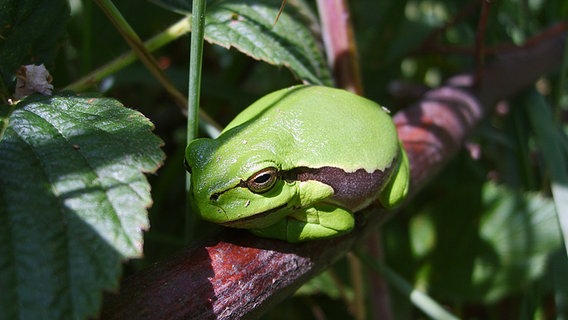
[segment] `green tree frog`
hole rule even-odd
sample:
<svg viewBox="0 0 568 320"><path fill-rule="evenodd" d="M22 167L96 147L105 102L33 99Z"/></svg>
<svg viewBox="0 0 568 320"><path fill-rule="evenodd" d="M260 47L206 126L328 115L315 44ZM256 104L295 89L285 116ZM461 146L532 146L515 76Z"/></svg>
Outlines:
<svg viewBox="0 0 568 320"><path fill-rule="evenodd" d="M396 128L389 115L382 107L370 100L343 90L320 86L300 85L277 91L264 96L243 111L214 139L202 138L191 141L186 150L186 166L191 175L191 196L197 210L203 219L225 226L248 229L258 236L273 238L294 242L333 237L349 232L354 226L355 221L353 213L370 205L376 200L387 209L400 202L407 194L409 182L409 167L405 152L398 139Z"/></svg>

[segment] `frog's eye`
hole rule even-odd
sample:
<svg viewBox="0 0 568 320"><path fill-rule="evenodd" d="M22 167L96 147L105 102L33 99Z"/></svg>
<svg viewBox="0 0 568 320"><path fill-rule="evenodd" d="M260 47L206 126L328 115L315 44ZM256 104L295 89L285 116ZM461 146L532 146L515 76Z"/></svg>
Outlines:
<svg viewBox="0 0 568 320"><path fill-rule="evenodd" d="M252 175L246 182L248 189L255 193L261 193L265 192L269 190L274 186L278 176L278 172L277 168L273 167L269 167L261 170Z"/></svg>

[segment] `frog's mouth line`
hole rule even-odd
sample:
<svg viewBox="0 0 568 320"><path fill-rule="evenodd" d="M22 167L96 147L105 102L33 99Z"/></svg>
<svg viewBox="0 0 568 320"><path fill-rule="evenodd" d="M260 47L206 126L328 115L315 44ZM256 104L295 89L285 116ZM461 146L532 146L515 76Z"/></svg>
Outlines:
<svg viewBox="0 0 568 320"><path fill-rule="evenodd" d="M235 220L221 223L219 223L220 225L228 227L232 227L237 228L241 227L246 227L249 223L266 217L273 213L285 208L288 204L283 204L283 205L276 207L260 213L250 216Z"/></svg>

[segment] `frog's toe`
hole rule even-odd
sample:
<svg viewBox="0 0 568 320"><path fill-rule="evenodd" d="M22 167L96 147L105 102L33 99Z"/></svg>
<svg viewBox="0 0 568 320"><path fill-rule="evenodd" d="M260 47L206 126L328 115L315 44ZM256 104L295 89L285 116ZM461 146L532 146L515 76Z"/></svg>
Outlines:
<svg viewBox="0 0 568 320"><path fill-rule="evenodd" d="M266 228L250 230L256 235L263 237L274 238L288 241L289 242L297 242L328 238L335 237L347 233L353 229L355 221L353 215L350 211L330 205L323 204L306 210L304 215L300 214L296 214L292 217L288 217Z"/></svg>
<svg viewBox="0 0 568 320"><path fill-rule="evenodd" d="M335 237L349 232L352 228L352 226L347 228L336 229L332 228L319 224L308 223L300 221L293 219L289 219L288 222L287 237L287 241L292 242L296 242L305 241Z"/></svg>

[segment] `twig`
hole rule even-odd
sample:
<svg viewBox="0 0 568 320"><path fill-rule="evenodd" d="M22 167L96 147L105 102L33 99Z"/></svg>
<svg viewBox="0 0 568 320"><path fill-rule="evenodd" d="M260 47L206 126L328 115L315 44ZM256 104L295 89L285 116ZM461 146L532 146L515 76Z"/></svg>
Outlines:
<svg viewBox="0 0 568 320"><path fill-rule="evenodd" d="M162 70L161 70L157 61L151 54L142 41L138 36L119 11L110 0L95 0L95 2L109 19L119 32L140 60L152 74L160 83L168 93L176 104L182 109L187 107L187 100L184 95L179 92Z"/></svg>
<svg viewBox="0 0 568 320"><path fill-rule="evenodd" d="M137 60L137 57L133 50L123 54L104 65L89 73L81 78L66 86L63 90L82 91L88 89L92 86L97 84L103 79L133 63ZM184 17L159 34L144 42L144 47L151 52L169 43L190 32L190 17ZM185 110L185 105L183 109Z"/></svg>
<svg viewBox="0 0 568 320"><path fill-rule="evenodd" d="M491 1L492 0L482 0L481 11L476 34L475 55L475 86L478 86L482 80L483 74L483 66L485 58L485 34Z"/></svg>
<svg viewBox="0 0 568 320"><path fill-rule="evenodd" d="M345 0L317 0L322 27L322 33L328 61L328 65L332 68L336 86L358 94L363 95L363 87L361 81L360 68L358 64L358 56L356 44L347 4Z"/></svg>
<svg viewBox="0 0 568 320"><path fill-rule="evenodd" d="M475 0L468 5L464 7L461 11L454 15L453 15L452 19L447 22L442 26L438 28L429 35L422 43L417 51L420 51L421 54L423 51L430 52L435 46L434 44L439 40L440 36L463 20L465 18L469 16L474 13L482 0Z"/></svg>

